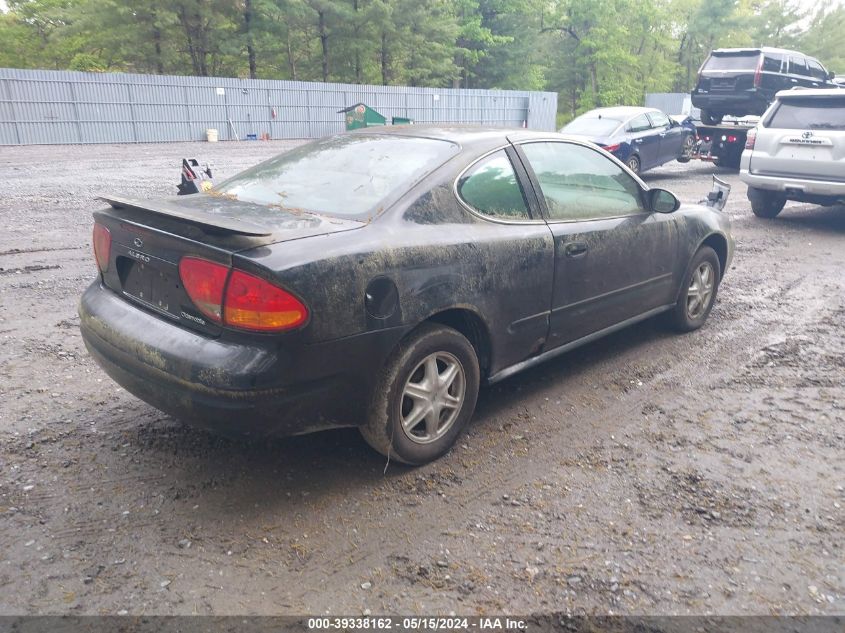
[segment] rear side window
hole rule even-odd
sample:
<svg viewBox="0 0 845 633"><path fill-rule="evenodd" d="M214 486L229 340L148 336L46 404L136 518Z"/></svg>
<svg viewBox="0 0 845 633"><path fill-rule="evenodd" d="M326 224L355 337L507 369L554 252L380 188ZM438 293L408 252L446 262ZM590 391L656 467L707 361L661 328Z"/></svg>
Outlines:
<svg viewBox="0 0 845 633"><path fill-rule="evenodd" d="M314 212L346 217L366 217L375 214L387 202L394 199L459 151L458 145L440 140L384 135L349 134L325 138L296 148L249 169L223 182L212 192L268 207L268 214L277 209L298 212Z"/></svg>
<svg viewBox="0 0 845 633"><path fill-rule="evenodd" d="M460 197L471 207L483 214L503 219L514 219L518 220L529 219L528 209L522 191L511 163L504 150L500 150L478 162L462 175L457 186Z"/></svg>
<svg viewBox="0 0 845 633"><path fill-rule="evenodd" d="M738 70L736 71L746 70L755 71L759 61L760 53L748 53L713 55L708 59L703 68L704 71L713 70Z"/></svg>
<svg viewBox="0 0 845 633"><path fill-rule="evenodd" d="M766 128L789 129L845 130L845 95L832 97L816 98L807 97L786 99L781 102L765 124Z"/></svg>

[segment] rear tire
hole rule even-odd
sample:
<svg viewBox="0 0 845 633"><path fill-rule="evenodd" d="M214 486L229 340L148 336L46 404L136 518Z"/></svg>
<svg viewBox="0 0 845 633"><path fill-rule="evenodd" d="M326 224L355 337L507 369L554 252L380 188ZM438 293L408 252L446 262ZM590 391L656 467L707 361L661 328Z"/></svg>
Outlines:
<svg viewBox="0 0 845 633"><path fill-rule="evenodd" d="M723 118L723 114L702 109L700 112L700 117L703 124L710 125L716 125L720 124Z"/></svg>
<svg viewBox="0 0 845 633"><path fill-rule="evenodd" d="M774 218L781 212L785 205L787 199L784 195L777 192L760 189L749 186L747 192L747 196L751 204L752 211L755 216L768 219Z"/></svg>
<svg viewBox="0 0 845 633"><path fill-rule="evenodd" d="M721 266L716 252L710 246L702 246L694 255L686 272L677 303L669 315L669 323L676 330L682 332L689 332L699 328L704 324L715 302L721 276Z"/></svg>
<svg viewBox="0 0 845 633"><path fill-rule="evenodd" d="M382 368L371 397L365 425L359 428L364 438L373 448L389 458L410 465L421 465L437 459L450 450L474 412L480 381L480 371L476 353L470 342L456 330L438 324L424 323L399 344Z"/></svg>
<svg viewBox="0 0 845 633"><path fill-rule="evenodd" d="M641 163L639 158L635 155L631 155L625 162L626 166L635 174L639 175L641 168Z"/></svg>

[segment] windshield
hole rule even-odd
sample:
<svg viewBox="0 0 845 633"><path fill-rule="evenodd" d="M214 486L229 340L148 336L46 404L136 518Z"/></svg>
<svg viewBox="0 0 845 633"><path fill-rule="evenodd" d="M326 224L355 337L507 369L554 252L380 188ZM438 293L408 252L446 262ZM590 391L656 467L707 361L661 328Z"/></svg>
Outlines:
<svg viewBox="0 0 845 633"><path fill-rule="evenodd" d="M746 70L755 71L758 64L760 54L755 52L748 52L750 53L713 55L706 62L703 70Z"/></svg>
<svg viewBox="0 0 845 633"><path fill-rule="evenodd" d="M397 197L457 152L460 147L448 141L398 136L349 134L325 138L296 148L253 167L221 183L210 193L294 212L313 212L345 217L371 216L391 198Z"/></svg>
<svg viewBox="0 0 845 633"><path fill-rule="evenodd" d="M820 98L814 97L784 99L766 124L767 128L796 129L845 130L845 95L840 96Z"/></svg>
<svg viewBox="0 0 845 633"><path fill-rule="evenodd" d="M614 118L598 117L594 116L582 116L577 118L565 126L561 131L563 133L593 136L607 136L613 133L623 122Z"/></svg>

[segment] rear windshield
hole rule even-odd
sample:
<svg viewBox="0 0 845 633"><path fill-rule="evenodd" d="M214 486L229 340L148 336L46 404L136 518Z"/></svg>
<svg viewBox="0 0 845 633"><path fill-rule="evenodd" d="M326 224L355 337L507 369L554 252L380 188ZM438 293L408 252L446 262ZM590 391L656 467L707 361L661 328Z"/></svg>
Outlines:
<svg viewBox="0 0 845 633"><path fill-rule="evenodd" d="M565 126L561 131L562 133L596 136L604 136L612 134L623 122L619 120L610 118L584 117L582 116L574 120Z"/></svg>
<svg viewBox="0 0 845 633"><path fill-rule="evenodd" d="M755 71L759 61L759 53L740 53L742 54L713 55L708 59L702 70L746 70Z"/></svg>
<svg viewBox="0 0 845 633"><path fill-rule="evenodd" d="M791 98L783 100L764 125L769 128L796 129L845 130L845 95L832 97L817 98Z"/></svg>
<svg viewBox="0 0 845 633"><path fill-rule="evenodd" d="M459 151L458 145L447 141L396 136L351 134L325 138L296 148L240 173L217 186L212 193L293 212L313 212L352 218L368 217L376 214L385 203L391 202L418 181Z"/></svg>

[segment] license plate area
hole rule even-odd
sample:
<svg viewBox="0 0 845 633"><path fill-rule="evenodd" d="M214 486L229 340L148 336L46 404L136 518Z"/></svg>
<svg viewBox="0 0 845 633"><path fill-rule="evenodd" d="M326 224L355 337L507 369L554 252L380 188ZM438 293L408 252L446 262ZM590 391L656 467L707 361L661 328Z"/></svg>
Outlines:
<svg viewBox="0 0 845 633"><path fill-rule="evenodd" d="M118 256L116 260L117 271L120 278L123 292L130 297L158 310L175 316L178 312L176 310L180 302L182 291L176 267L171 264L149 257L147 261L126 256Z"/></svg>

